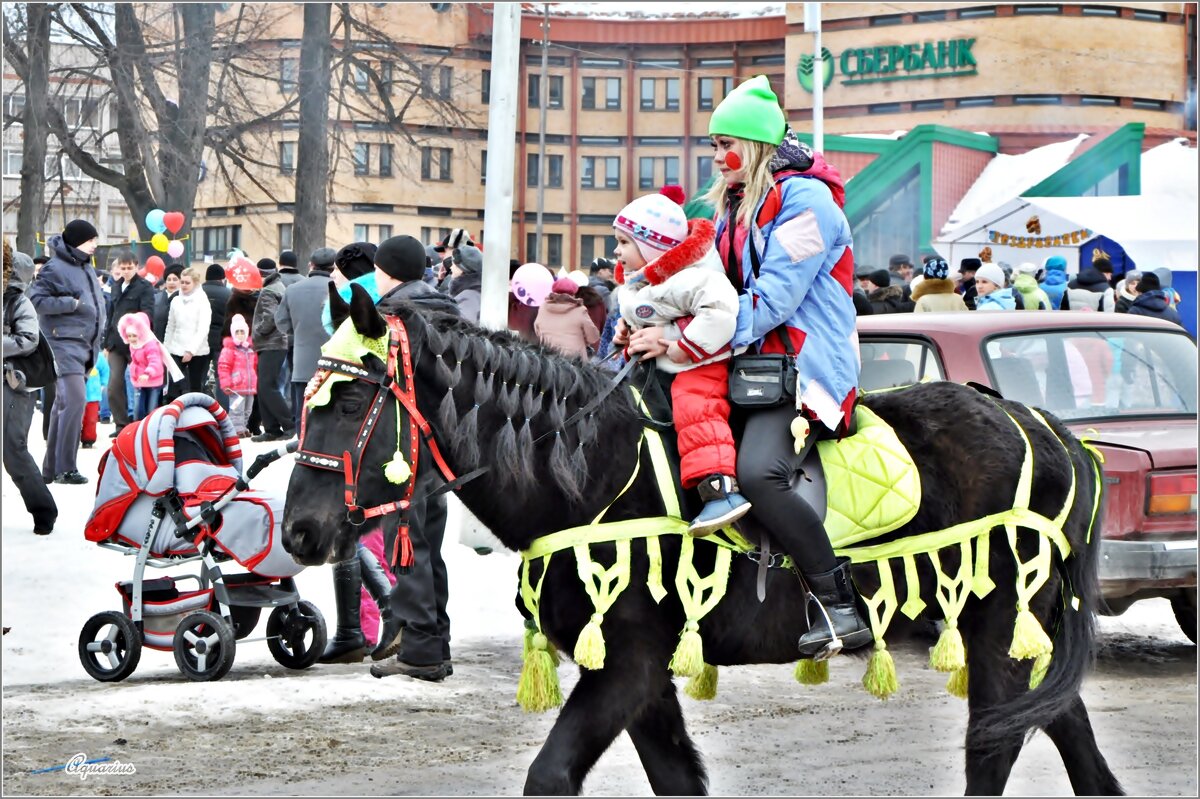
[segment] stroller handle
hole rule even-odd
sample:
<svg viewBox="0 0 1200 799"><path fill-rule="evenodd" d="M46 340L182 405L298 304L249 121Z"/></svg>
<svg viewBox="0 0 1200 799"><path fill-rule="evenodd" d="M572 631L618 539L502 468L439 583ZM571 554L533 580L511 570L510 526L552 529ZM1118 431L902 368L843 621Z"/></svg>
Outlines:
<svg viewBox="0 0 1200 799"><path fill-rule="evenodd" d="M274 462L287 455L295 452L299 446L299 438L293 438L275 448L261 454L257 457L246 473L245 478L237 480L230 488L211 505L211 512L218 512L231 502L242 492L249 488L249 481L253 480L261 471ZM205 514L201 513L190 519L186 525L187 530L193 529L200 525L205 520Z"/></svg>

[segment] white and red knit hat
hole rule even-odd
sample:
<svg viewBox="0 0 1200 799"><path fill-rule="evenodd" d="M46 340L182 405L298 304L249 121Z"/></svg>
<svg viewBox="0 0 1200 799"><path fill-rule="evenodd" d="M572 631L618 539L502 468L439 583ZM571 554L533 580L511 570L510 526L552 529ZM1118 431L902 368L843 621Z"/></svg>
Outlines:
<svg viewBox="0 0 1200 799"><path fill-rule="evenodd" d="M627 234L635 243L646 262L651 262L667 251L681 244L688 235L688 221L681 205L673 196L683 194L676 186L666 186L661 193L639 197L623 208L614 219L613 227Z"/></svg>

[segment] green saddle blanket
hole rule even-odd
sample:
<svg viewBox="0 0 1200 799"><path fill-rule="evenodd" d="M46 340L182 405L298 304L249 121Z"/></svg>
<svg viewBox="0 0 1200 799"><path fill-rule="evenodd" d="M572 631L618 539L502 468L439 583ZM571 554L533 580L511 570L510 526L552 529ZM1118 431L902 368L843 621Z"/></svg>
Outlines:
<svg viewBox="0 0 1200 799"><path fill-rule="evenodd" d="M856 410L857 433L839 441L831 440L819 441L816 445L824 472L827 496L825 527L835 549L863 542L897 529L915 517L921 501L921 482L915 463L891 426L867 407L859 405Z"/></svg>

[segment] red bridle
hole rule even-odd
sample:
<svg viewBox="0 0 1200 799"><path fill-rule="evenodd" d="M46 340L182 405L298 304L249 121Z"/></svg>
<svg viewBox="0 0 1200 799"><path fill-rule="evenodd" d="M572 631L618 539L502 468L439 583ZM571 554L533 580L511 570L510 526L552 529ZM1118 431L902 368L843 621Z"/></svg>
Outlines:
<svg viewBox="0 0 1200 799"><path fill-rule="evenodd" d="M407 516L418 472L420 441L423 437L436 466L447 482L454 482L455 475L443 458L433 436L431 426L417 407L410 346L406 328L400 318L388 316L389 341L386 371L382 374L368 369L361 364L323 356L318 361L317 379L312 382L305 394L306 402L333 373L341 374L376 385L375 395L355 437L353 449L338 455L316 452L305 447L307 408L302 415L297 462L308 467L343 473L344 479L344 497L348 522L360 527L366 520L400 512L398 535L391 556L391 565L402 573L413 566L413 551L408 532ZM409 420L409 462L411 473L401 498L365 509L358 504L357 493L363 455L390 394L407 411Z"/></svg>

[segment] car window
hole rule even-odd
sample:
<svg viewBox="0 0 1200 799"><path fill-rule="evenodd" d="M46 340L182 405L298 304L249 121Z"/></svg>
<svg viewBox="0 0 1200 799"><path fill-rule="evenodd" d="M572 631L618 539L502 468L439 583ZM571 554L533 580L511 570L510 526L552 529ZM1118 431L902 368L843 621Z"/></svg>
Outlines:
<svg viewBox="0 0 1200 799"><path fill-rule="evenodd" d="M1001 336L988 340L984 348L987 365L993 377L993 384L1007 398L1044 408L1064 419L1100 418L1135 415L1195 415L1197 383L1196 345L1183 335L1162 331L1140 330L1090 330Z"/></svg>
<svg viewBox="0 0 1200 799"><path fill-rule="evenodd" d="M861 363L859 386L863 391L868 391L908 385L923 381L944 379L942 369L936 352L930 343L922 340L860 340Z"/></svg>

